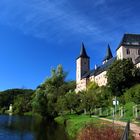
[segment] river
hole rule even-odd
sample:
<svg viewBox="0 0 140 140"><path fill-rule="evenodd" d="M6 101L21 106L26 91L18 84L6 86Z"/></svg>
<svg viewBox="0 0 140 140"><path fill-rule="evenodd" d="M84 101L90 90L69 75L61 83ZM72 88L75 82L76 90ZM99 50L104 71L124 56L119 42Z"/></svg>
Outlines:
<svg viewBox="0 0 140 140"><path fill-rule="evenodd" d="M34 117L24 116L16 116L0 115L0 140L70 140L65 132L65 130L63 126L59 125L54 122L43 121Z"/></svg>

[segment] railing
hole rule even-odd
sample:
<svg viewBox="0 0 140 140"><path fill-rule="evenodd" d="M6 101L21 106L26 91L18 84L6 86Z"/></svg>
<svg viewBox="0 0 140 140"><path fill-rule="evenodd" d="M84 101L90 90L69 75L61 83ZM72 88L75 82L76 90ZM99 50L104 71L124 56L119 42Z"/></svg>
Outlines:
<svg viewBox="0 0 140 140"><path fill-rule="evenodd" d="M123 135L121 139L122 140L128 140L130 128L130 121L128 121L124 131L123 134Z"/></svg>

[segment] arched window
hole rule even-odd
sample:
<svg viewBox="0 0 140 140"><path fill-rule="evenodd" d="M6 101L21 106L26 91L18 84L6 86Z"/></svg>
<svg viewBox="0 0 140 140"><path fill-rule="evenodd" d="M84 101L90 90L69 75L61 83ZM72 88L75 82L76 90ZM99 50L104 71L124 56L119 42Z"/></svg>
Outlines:
<svg viewBox="0 0 140 140"><path fill-rule="evenodd" d="M130 50L128 48L126 51L127 54L130 54Z"/></svg>

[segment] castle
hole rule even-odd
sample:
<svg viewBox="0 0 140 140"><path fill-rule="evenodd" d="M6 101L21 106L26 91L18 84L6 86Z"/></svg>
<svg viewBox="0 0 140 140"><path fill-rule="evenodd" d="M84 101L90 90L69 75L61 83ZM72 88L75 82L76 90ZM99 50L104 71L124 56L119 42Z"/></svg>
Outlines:
<svg viewBox="0 0 140 140"><path fill-rule="evenodd" d="M109 44L108 46L106 55L102 62L102 65L101 65L97 67L96 65L94 69L90 69L90 57L87 55L85 47L83 43L82 42L81 51L79 57L77 57L76 62L76 92L84 90L86 90L88 82L91 81L92 81L98 84L98 86L105 86L107 83L107 79L106 75L108 67L117 59L124 59L131 58L133 62L136 67L140 67L140 34L124 34L124 35L121 41L116 50L116 55L117 56L113 57Z"/></svg>

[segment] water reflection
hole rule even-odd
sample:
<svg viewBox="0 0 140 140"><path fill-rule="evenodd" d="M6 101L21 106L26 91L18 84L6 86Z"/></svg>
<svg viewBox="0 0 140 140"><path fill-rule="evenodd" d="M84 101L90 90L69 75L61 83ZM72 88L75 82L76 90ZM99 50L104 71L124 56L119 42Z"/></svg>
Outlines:
<svg viewBox="0 0 140 140"><path fill-rule="evenodd" d="M12 116L0 115L0 140L68 140L68 138L63 127L56 124L55 122L43 121L40 119L34 118L34 117L16 116Z"/></svg>

